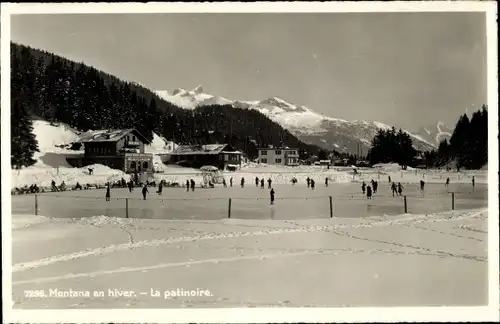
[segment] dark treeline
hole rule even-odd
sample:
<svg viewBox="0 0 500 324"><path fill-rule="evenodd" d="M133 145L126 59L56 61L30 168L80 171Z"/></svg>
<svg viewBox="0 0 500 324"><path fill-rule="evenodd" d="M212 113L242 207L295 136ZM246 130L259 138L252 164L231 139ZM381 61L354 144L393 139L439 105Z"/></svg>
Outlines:
<svg viewBox="0 0 500 324"><path fill-rule="evenodd" d="M451 163L457 168L474 169L479 169L487 163L488 159L488 117L487 106L483 105L481 109L473 113L471 119L465 114L461 116L456 124L454 131L449 141L445 140L441 141L438 149L430 152L425 152L425 163L432 166L441 167L448 165Z"/></svg>
<svg viewBox="0 0 500 324"><path fill-rule="evenodd" d="M368 159L371 164L396 162L403 166L407 166L411 165L417 153L413 146L412 140L409 134L405 133L400 128L398 132L394 127L389 130L379 130L373 139L372 144L367 156Z"/></svg>
<svg viewBox="0 0 500 324"><path fill-rule="evenodd" d="M232 106L208 106L190 110L182 109L160 98L150 90L138 84L124 81L81 63L77 63L53 54L28 47L11 43L11 60L12 76L11 81L12 165L18 167L34 164L33 154L37 149L36 139L33 135L31 118L38 117L51 122L61 122L81 131L103 129L136 128L150 140L153 131L176 143L185 144L227 143L244 152L251 158L257 156L257 148L268 145L297 147L304 152L316 154L320 151L319 147L303 143L282 127L257 111L233 108Z"/></svg>
<svg viewBox="0 0 500 324"><path fill-rule="evenodd" d="M466 114L462 115L457 122L453 133L449 141L444 139L440 144L437 150L425 152L418 152L413 148L411 138L399 129L398 133L394 128L386 131L380 130L373 140L368 156L370 164L395 162L401 165L412 166L424 165L427 167L444 167L452 166L458 169L479 169L487 163L488 147L488 125L487 108L484 104L482 109L474 112L470 121Z"/></svg>

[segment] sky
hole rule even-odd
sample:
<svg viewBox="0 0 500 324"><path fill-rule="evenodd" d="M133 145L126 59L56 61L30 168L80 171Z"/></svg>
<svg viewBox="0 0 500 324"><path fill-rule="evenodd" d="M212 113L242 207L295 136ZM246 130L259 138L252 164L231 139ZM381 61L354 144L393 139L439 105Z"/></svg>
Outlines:
<svg viewBox="0 0 500 324"><path fill-rule="evenodd" d="M350 120L373 120L411 130L434 125L439 121L453 127L461 114L479 109L487 101L486 22L485 13L450 13L246 13L234 14L192 13L170 14L109 14L23 15L11 16L11 41L52 52L76 61L80 61L125 80L137 82L153 90L192 89L201 84L205 92L235 100L262 100L272 97L278 97L332 117Z"/></svg>

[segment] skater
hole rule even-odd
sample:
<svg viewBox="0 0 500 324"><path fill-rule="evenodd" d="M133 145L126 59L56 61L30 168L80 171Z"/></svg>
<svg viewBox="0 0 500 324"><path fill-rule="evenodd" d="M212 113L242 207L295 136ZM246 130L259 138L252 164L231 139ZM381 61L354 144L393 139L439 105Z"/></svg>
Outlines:
<svg viewBox="0 0 500 324"><path fill-rule="evenodd" d="M270 177L267 181L268 183L268 189L271 189L271 185L272 181Z"/></svg>
<svg viewBox="0 0 500 324"><path fill-rule="evenodd" d="M264 189L264 181L263 177L260 181L260 188L263 189Z"/></svg>
<svg viewBox="0 0 500 324"><path fill-rule="evenodd" d="M146 200L147 193L149 192L146 185L144 185L142 190L143 200Z"/></svg>
<svg viewBox="0 0 500 324"><path fill-rule="evenodd" d="M388 176L388 182L391 183L391 178L392 177Z"/></svg>
<svg viewBox="0 0 500 324"><path fill-rule="evenodd" d="M164 180L160 181L158 188L158 192L157 190L158 195L162 195L163 181Z"/></svg>
<svg viewBox="0 0 500 324"><path fill-rule="evenodd" d="M371 199L372 197L372 190L371 186L367 186L366 191L367 199Z"/></svg>
<svg viewBox="0 0 500 324"><path fill-rule="evenodd" d="M270 204L272 205L274 204L275 196L275 192L273 188L270 191Z"/></svg>
<svg viewBox="0 0 500 324"><path fill-rule="evenodd" d="M328 187L328 182L329 180L327 176L325 179L325 186Z"/></svg>
<svg viewBox="0 0 500 324"><path fill-rule="evenodd" d="M363 196L365 194L366 186L366 184L363 180L362 185L362 187L361 185Z"/></svg>
<svg viewBox="0 0 500 324"><path fill-rule="evenodd" d="M240 184L242 189L243 187L244 189L244 187L245 180L242 176Z"/></svg>
<svg viewBox="0 0 500 324"><path fill-rule="evenodd" d="M373 186L373 194L377 193L378 187L378 181L374 181Z"/></svg>
<svg viewBox="0 0 500 324"><path fill-rule="evenodd" d="M186 187L188 193L189 191L190 185L190 181L188 180L186 180Z"/></svg>
<svg viewBox="0 0 500 324"><path fill-rule="evenodd" d="M315 188L315 181L312 179L311 178L310 183L311 189L314 190Z"/></svg>
<svg viewBox="0 0 500 324"><path fill-rule="evenodd" d="M191 191L194 192L195 190L195 182L192 178L190 181L191 189Z"/></svg>
<svg viewBox="0 0 500 324"><path fill-rule="evenodd" d="M392 182L391 187L393 197L394 197L397 191L397 188L395 182Z"/></svg>
<svg viewBox="0 0 500 324"><path fill-rule="evenodd" d="M56 183L53 179L51 182L51 191L59 191L56 185Z"/></svg>
<svg viewBox="0 0 500 324"><path fill-rule="evenodd" d="M227 184L225 178L223 178L223 187L226 188L227 188Z"/></svg>
<svg viewBox="0 0 500 324"><path fill-rule="evenodd" d="M446 180L445 186L448 187L450 182L450 178L448 176Z"/></svg>
<svg viewBox="0 0 500 324"><path fill-rule="evenodd" d="M472 186L474 189L475 185L475 176L472 176Z"/></svg>
<svg viewBox="0 0 500 324"><path fill-rule="evenodd" d="M257 176L255 179L255 184L257 188L259 185L259 179Z"/></svg>
<svg viewBox="0 0 500 324"><path fill-rule="evenodd" d="M110 184L108 181L107 185L105 199L106 197L106 201L110 201Z"/></svg>
<svg viewBox="0 0 500 324"><path fill-rule="evenodd" d="M398 182L398 193L400 197L402 194L402 192L404 188L401 184L402 183Z"/></svg>
<svg viewBox="0 0 500 324"><path fill-rule="evenodd" d="M311 187L310 186L311 180L308 176L306 180L307 182L307 188Z"/></svg>
<svg viewBox="0 0 500 324"><path fill-rule="evenodd" d="M231 177L230 180L230 187L234 186L233 185L233 177Z"/></svg>
<svg viewBox="0 0 500 324"><path fill-rule="evenodd" d="M423 193L424 189L425 183L423 180L420 180L420 189Z"/></svg>
<svg viewBox="0 0 500 324"><path fill-rule="evenodd" d="M127 183L130 194L133 190L133 181L131 180Z"/></svg>

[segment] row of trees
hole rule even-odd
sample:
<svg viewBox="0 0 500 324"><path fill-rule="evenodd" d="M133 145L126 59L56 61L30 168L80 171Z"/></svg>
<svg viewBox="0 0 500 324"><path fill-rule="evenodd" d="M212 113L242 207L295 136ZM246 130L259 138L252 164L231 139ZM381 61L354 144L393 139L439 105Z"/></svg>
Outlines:
<svg viewBox="0 0 500 324"><path fill-rule="evenodd" d="M180 144L228 143L243 151L251 158L257 156L257 147L272 145L286 145L317 154L319 147L303 143L282 127L257 111L235 108L229 105L221 106L216 105L200 107L194 110L185 110L159 98L156 94L138 84L127 82L83 64L74 62L50 53L11 43L11 70L12 74L11 95L12 153L11 160L14 167L28 166L34 163L33 155L37 148L37 143L32 131L32 117L38 117L53 122L61 122L81 131L100 129L136 128L150 140L154 132Z"/></svg>
<svg viewBox="0 0 500 324"><path fill-rule="evenodd" d="M481 109L473 113L471 119L465 114L460 116L450 140L446 140L441 141L437 150L425 153L425 164L440 167L452 164L457 168L478 169L484 166L488 160L488 117L487 106L483 105Z"/></svg>
<svg viewBox="0 0 500 324"><path fill-rule="evenodd" d="M457 168L478 169L482 167L487 163L488 153L488 125L487 106L483 105L481 109L473 113L471 119L465 114L461 116L456 124L454 131L449 141L446 139L440 142L439 147L435 150L424 152L418 152L414 147L410 136L401 130L397 131L393 128L390 130L381 130L377 133L372 142L371 148L367 157L371 164L395 162L401 165L414 166L424 164L428 167L437 167L452 166Z"/></svg>
<svg viewBox="0 0 500 324"><path fill-rule="evenodd" d="M404 166L407 166L412 164L417 153L417 151L413 146L412 140L409 134L400 129L397 132L394 127L389 130L379 130L373 139L372 144L367 156L368 161L372 164L381 163L387 163L394 162Z"/></svg>

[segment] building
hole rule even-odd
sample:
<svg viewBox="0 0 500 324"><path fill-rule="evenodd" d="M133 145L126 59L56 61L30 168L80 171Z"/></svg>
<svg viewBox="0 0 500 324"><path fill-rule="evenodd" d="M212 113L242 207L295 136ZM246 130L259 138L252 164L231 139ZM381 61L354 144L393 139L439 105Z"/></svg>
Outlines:
<svg viewBox="0 0 500 324"><path fill-rule="evenodd" d="M234 168L234 166L241 167L242 152L238 151L228 144L209 144L207 145L179 145L171 153L162 154L162 162L167 163L176 164L198 168L202 166L209 165L215 166L221 170L225 169L229 166Z"/></svg>
<svg viewBox="0 0 500 324"><path fill-rule="evenodd" d="M67 157L68 163L75 167L80 167L93 164L101 164L129 173L153 172L153 154L144 153L144 146L151 143L136 129L123 129L121 130L101 130L84 133L77 142L84 145L84 152L83 157Z"/></svg>
<svg viewBox="0 0 500 324"><path fill-rule="evenodd" d="M285 147L278 147L276 148L271 147L267 148L258 148L258 163L275 164L286 165L291 166L295 166L299 165L299 154L298 149L291 148Z"/></svg>

